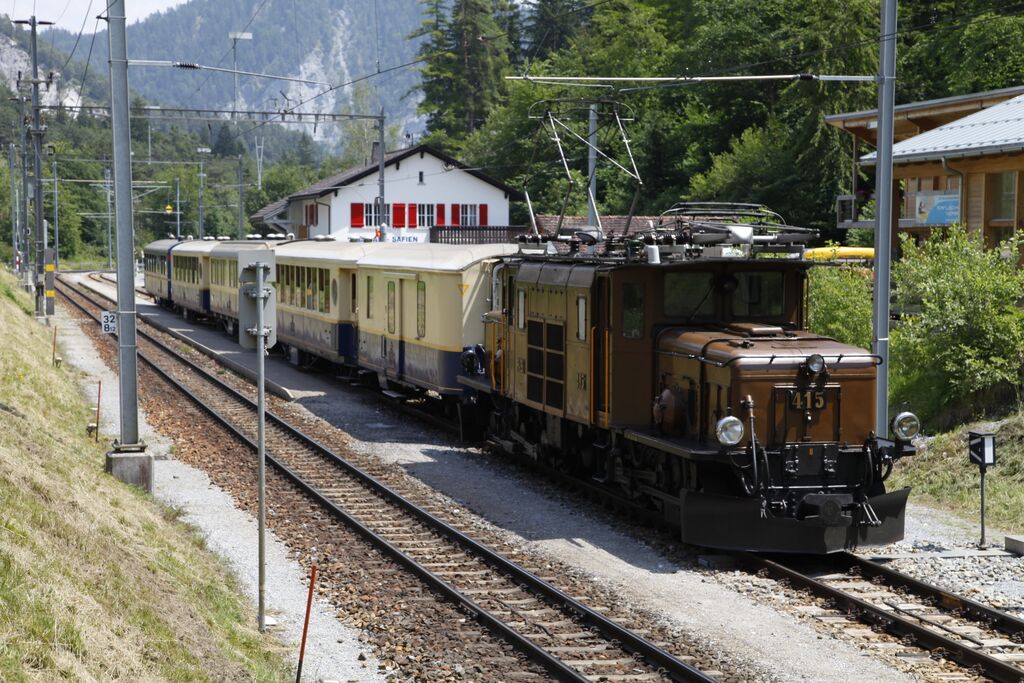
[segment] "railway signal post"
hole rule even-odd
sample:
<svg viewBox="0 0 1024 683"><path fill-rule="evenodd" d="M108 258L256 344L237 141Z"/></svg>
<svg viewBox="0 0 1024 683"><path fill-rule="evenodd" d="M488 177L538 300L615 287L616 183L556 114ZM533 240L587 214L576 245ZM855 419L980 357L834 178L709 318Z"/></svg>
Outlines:
<svg viewBox="0 0 1024 683"><path fill-rule="evenodd" d="M276 319L276 307L274 291L270 284L276 279L273 254L260 254L259 259L248 263L239 259L239 303L238 307L240 331L239 342L242 347L255 350L257 359L257 387L258 421L257 441L258 455L258 627L262 633L266 628L265 577L265 369L264 357L267 349L276 345L276 329L272 324Z"/></svg>
<svg viewBox="0 0 1024 683"><path fill-rule="evenodd" d="M968 432L968 441L969 456L972 463L978 465L980 470L980 508L981 536L979 548L986 549L985 506L985 477L987 467L996 465L995 442L995 434L989 433Z"/></svg>

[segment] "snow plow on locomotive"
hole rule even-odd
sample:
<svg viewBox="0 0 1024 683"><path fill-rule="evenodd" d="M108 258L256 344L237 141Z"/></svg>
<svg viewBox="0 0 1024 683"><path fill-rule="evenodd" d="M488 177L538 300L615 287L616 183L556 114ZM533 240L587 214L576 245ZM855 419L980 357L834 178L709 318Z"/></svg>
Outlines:
<svg viewBox="0 0 1024 683"><path fill-rule="evenodd" d="M679 205L647 232L598 242L584 233L566 243L570 253L534 253L505 259L493 268L494 309L485 316L488 353L467 349L463 381L491 406L489 432L502 448L594 481L678 524L683 542L726 549L822 553L901 540L908 489L887 492L884 483L896 460L914 453L911 441L920 428L916 416L902 412L893 422L893 436L874 434L872 407L879 358L871 353L806 331L808 262L798 257L810 231L785 225L761 206Z"/></svg>

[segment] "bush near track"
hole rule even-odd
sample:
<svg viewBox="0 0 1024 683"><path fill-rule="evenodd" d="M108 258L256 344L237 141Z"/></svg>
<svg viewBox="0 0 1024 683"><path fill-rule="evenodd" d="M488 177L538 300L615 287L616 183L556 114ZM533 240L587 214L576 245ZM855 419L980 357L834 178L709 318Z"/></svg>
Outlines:
<svg viewBox="0 0 1024 683"><path fill-rule="evenodd" d="M0 465L0 680L171 680L176 681L285 680L288 675L279 644L248 626L255 621L234 581L205 547L199 534L176 519L179 513L102 473L108 435L95 443L84 435L92 414L75 383L83 378L72 367L54 368L50 361L51 330L33 322L32 303L7 272L0 272Z"/></svg>

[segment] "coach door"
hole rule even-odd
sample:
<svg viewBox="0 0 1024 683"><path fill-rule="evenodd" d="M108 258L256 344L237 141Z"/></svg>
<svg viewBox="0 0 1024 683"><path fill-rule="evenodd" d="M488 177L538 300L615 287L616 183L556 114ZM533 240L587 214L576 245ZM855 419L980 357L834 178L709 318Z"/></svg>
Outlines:
<svg viewBox="0 0 1024 683"><path fill-rule="evenodd" d="M403 296L405 283L404 279L390 277L386 279L385 290L385 333L383 337L383 363L389 376L399 378L404 377L404 332L402 327L403 315Z"/></svg>

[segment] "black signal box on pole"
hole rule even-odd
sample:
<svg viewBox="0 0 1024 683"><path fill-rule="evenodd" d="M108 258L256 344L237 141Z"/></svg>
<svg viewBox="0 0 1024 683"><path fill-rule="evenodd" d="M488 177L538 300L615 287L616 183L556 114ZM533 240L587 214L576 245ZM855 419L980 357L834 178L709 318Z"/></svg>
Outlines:
<svg viewBox="0 0 1024 683"><path fill-rule="evenodd" d="M983 468L996 465L995 440L995 435L991 433L985 433L969 432L968 436L969 456L972 463L978 465Z"/></svg>

